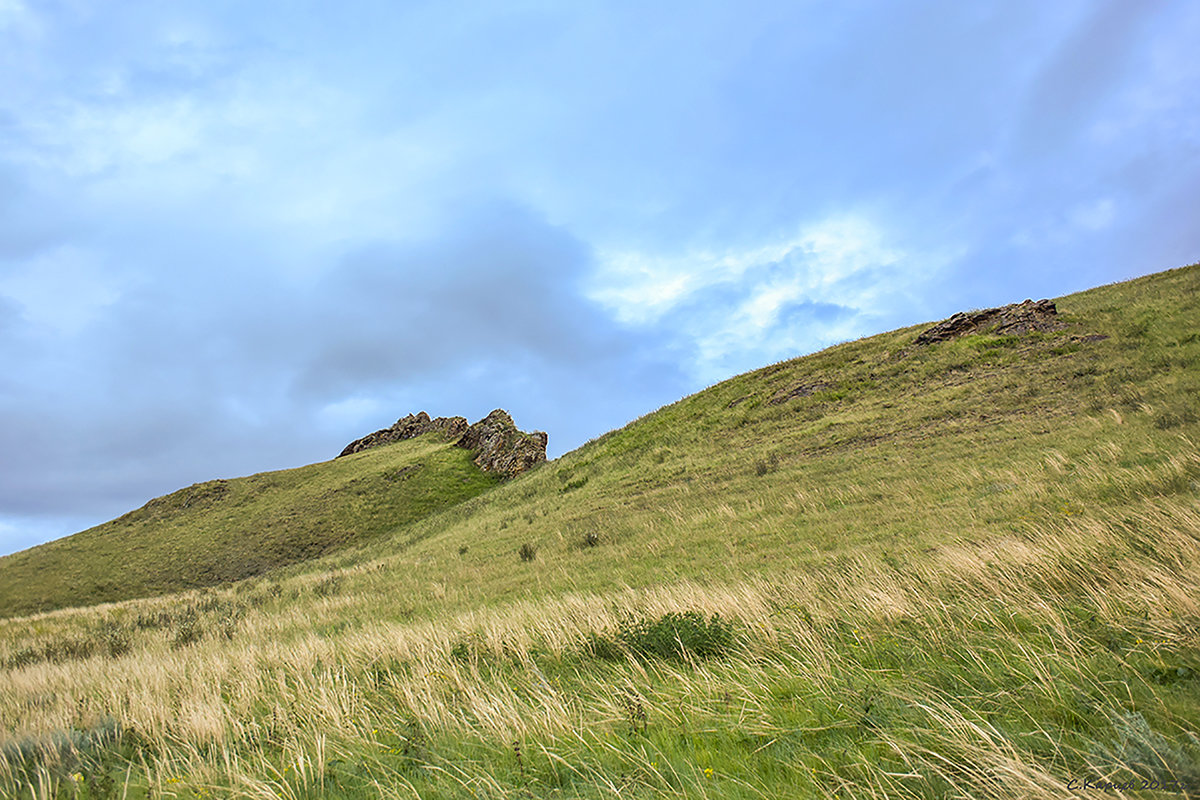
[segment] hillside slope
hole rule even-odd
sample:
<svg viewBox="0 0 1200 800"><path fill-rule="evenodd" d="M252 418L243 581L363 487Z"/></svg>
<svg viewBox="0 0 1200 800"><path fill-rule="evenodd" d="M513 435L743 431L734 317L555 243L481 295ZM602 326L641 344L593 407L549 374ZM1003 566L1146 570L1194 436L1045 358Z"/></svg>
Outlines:
<svg viewBox="0 0 1200 800"><path fill-rule="evenodd" d="M1200 265L1063 297L1044 325L1013 324L1012 313L965 316L926 336L927 325L886 333L741 375L669 405L529 473L375 535L368 542L223 588L0 621L0 794L37 797L656 798L710 797L1051 798L1147 788L1154 797L1198 796L1200 780Z"/></svg>
<svg viewBox="0 0 1200 800"><path fill-rule="evenodd" d="M1028 530L1041 522L1117 506L1150 494L1196 498L1200 467L1189 455L1200 425L1200 268L1188 267L1059 299L1054 330L999 335L972 333L927 346L914 343L927 325L881 334L741 375L654 412L565 455L547 467L376 543L371 552L399 568L388 580L401 583L417 607L444 614L448 602L463 607L566 589L603 592L615 580L638 587L676 579L735 580L785 569L822 569L835 558L870 553L891 559L963 538L978 541ZM522 546L537 550L536 561L519 561Z"/></svg>
<svg viewBox="0 0 1200 800"><path fill-rule="evenodd" d="M207 481L152 500L141 508L78 534L0 558L0 614L10 615L147 596L242 579L285 565L316 557L351 543L356 544L492 488L499 478L482 472L471 462L472 454L435 435L396 443L333 461L235 479Z"/></svg>

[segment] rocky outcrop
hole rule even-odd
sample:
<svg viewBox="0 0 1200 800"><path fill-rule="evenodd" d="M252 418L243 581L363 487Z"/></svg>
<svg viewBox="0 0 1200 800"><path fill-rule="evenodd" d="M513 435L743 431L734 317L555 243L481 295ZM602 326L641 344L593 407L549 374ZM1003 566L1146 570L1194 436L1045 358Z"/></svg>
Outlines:
<svg viewBox="0 0 1200 800"><path fill-rule="evenodd" d="M440 417L432 420L426 412L422 411L402 418L390 427L375 432L352 442L344 448L338 457L344 456L374 447L413 438L430 432L439 433L447 438L455 438L460 436L469 428L465 417Z"/></svg>
<svg viewBox="0 0 1200 800"><path fill-rule="evenodd" d="M502 409L496 409L483 419L469 426L463 417L431 418L423 411L400 419L391 427L377 431L351 443L344 448L339 457L429 433L437 433L448 439L456 439L455 446L474 451L474 463L484 471L510 478L546 460L547 434L539 431L525 433L517 429L510 415Z"/></svg>
<svg viewBox="0 0 1200 800"><path fill-rule="evenodd" d="M975 311L957 313L921 333L915 341L915 345L929 345L970 334L1019 335L1034 331L1047 331L1060 330L1066 326L1057 319L1057 309L1052 301L1043 299L1038 301L1026 300L1022 303Z"/></svg>
<svg viewBox="0 0 1200 800"><path fill-rule="evenodd" d="M517 429L510 415L502 409L496 409L483 419L470 426L455 445L475 452L474 461L482 470L510 478L546 460L547 434L538 430L528 434Z"/></svg>

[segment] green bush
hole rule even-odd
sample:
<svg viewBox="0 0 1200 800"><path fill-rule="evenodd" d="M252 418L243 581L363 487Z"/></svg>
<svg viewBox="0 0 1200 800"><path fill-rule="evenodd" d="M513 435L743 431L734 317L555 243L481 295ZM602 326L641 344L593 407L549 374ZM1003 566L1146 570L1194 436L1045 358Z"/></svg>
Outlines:
<svg viewBox="0 0 1200 800"><path fill-rule="evenodd" d="M670 612L655 620L644 619L627 619L620 624L617 634L617 641L635 653L667 659L708 658L721 656L733 648L736 639L734 625L715 614L708 618L698 612Z"/></svg>

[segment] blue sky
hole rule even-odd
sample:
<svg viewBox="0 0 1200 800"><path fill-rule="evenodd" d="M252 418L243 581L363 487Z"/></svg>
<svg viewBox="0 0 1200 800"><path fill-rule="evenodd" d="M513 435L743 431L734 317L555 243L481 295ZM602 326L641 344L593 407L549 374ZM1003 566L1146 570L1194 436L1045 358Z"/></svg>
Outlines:
<svg viewBox="0 0 1200 800"><path fill-rule="evenodd" d="M510 409L521 428L548 430L552 456L722 378L831 344L977 307L1061 294L1200 260L1200 60L1200 4L1184 2L949 2L191 3L0 0L0 528L0 553L86 528L188 483L326 460L350 440L418 410L477 419L496 407Z"/></svg>

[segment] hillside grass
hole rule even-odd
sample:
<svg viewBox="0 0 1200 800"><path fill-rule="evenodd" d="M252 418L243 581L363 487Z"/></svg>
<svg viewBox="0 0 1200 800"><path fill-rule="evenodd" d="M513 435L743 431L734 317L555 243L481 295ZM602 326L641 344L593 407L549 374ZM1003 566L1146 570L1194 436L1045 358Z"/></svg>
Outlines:
<svg viewBox="0 0 1200 800"><path fill-rule="evenodd" d="M241 478L200 483L148 502L145 506L89 530L0 559L0 614L11 615L155 595L235 581L361 543L487 490L498 482L472 464L470 454L434 437L425 436L322 463Z"/></svg>
<svg viewBox="0 0 1200 800"><path fill-rule="evenodd" d="M217 589L0 621L0 794L28 797L471 797L770 797L1043 798L1111 793L1171 797L1200 794L1200 269L1190 267L1061 299L1064 330L1013 338L976 336L916 349L917 327L854 342L732 379L656 412L506 484L396 527L356 548ZM1084 780L1151 789L1084 788ZM802 385L803 396L771 403Z"/></svg>

